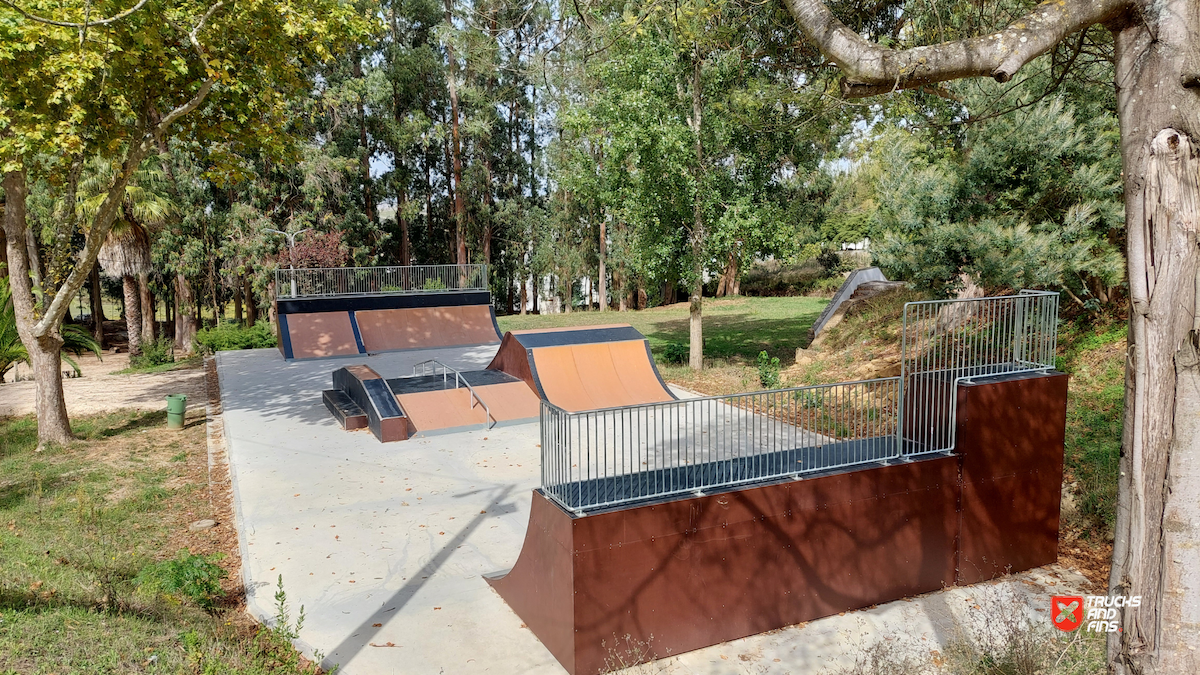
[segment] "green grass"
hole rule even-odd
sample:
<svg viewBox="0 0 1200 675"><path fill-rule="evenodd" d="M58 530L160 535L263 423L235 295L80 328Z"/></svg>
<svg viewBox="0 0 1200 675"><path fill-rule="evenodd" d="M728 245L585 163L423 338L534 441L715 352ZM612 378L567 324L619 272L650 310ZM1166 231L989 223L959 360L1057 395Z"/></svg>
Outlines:
<svg viewBox="0 0 1200 675"><path fill-rule="evenodd" d="M717 359L744 364L754 364L759 352L766 351L786 365L794 361L794 350L807 341L807 331L828 302L825 298L797 297L740 297L725 299L705 299L703 311L704 351L706 359ZM689 316L686 302L667 307L625 312L573 312L569 314L515 315L499 317L498 322L502 331L512 330L628 323L648 337L653 355L660 361L669 343L688 344Z"/></svg>
<svg viewBox="0 0 1200 675"><path fill-rule="evenodd" d="M211 612L186 599L147 589L135 581L139 573L175 556L180 546L205 546L199 535L186 534L186 523L210 514L206 485L191 484L188 477L207 460L203 422L197 416L183 432L165 433L165 413L124 412L77 419L73 426L80 441L36 452L36 425L31 417L0 419L0 673L243 673L248 675L300 671L299 658L283 634L248 626L241 612L223 597Z"/></svg>
<svg viewBox="0 0 1200 675"><path fill-rule="evenodd" d="M132 367L113 372L113 374L136 374L159 373L177 370L192 369L198 368L202 366L203 360L201 356L197 355L182 359L170 363L166 363L142 367Z"/></svg>
<svg viewBox="0 0 1200 675"><path fill-rule="evenodd" d="M1119 459L1123 426L1124 382L1126 325L1122 322L1106 325L1066 324L1060 332L1060 355L1057 366L1071 375L1068 398L1065 464L1069 477L1075 484L1073 490L1084 531L1098 539L1110 539L1115 519Z"/></svg>

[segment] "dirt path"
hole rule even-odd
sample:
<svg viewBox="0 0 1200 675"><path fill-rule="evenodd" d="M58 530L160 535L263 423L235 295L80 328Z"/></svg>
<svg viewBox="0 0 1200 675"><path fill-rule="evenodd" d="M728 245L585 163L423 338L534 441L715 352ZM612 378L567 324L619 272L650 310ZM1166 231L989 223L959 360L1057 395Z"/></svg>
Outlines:
<svg viewBox="0 0 1200 675"><path fill-rule="evenodd" d="M205 406L205 374L203 368L198 368L151 374L118 375L113 373L128 367L128 353L114 354L105 352L102 361L90 354L77 359L83 373L82 377L64 379L64 392L70 415L92 414L130 408L143 410L164 409L166 395L180 393L188 395L188 408ZM34 412L35 384L32 380L0 384L0 417L30 414ZM22 366L21 375L27 375L29 370Z"/></svg>

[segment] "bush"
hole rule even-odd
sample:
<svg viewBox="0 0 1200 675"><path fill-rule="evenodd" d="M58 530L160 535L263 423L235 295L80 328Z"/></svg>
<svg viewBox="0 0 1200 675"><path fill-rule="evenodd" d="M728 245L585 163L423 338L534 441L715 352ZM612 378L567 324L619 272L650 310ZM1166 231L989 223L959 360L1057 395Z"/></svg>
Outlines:
<svg viewBox="0 0 1200 675"><path fill-rule="evenodd" d="M172 363L175 361L173 350L173 340L168 338L160 338L151 341L142 343L142 354L130 357L130 367L137 369Z"/></svg>
<svg viewBox="0 0 1200 675"><path fill-rule="evenodd" d="M216 562L221 556L202 556L191 554L182 549L176 558L149 565L141 571L134 582L145 591L161 593L190 600L203 609L210 611L214 608L216 599L221 596L220 580L228 575Z"/></svg>
<svg viewBox="0 0 1200 675"><path fill-rule="evenodd" d="M835 250L831 249L823 249L817 256L817 260L825 272L826 276L832 276L841 273L847 266L845 261L841 255Z"/></svg>
<svg viewBox="0 0 1200 675"><path fill-rule="evenodd" d="M780 365L780 361L778 357L770 357L766 351L761 351L757 358L757 365L759 378L761 386L766 390L772 390L779 389L781 385Z"/></svg>
<svg viewBox="0 0 1200 675"><path fill-rule="evenodd" d="M275 347L277 342L268 323L263 320L251 326L243 327L233 323L224 323L211 328L199 330L195 340L205 351L210 352Z"/></svg>
<svg viewBox="0 0 1200 675"><path fill-rule="evenodd" d="M429 278L424 283L423 290L443 290L447 288L445 282L437 278Z"/></svg>
<svg viewBox="0 0 1200 675"><path fill-rule="evenodd" d="M680 343L668 343L664 349L663 354L663 358L666 363L675 364L687 364L690 359L690 348L688 344Z"/></svg>

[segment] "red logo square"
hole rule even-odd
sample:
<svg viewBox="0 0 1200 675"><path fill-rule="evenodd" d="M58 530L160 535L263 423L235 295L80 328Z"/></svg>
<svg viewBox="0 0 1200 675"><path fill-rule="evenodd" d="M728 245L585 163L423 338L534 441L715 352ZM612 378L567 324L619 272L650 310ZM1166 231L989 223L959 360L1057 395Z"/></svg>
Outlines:
<svg viewBox="0 0 1200 675"><path fill-rule="evenodd" d="M1084 599L1080 596L1053 596L1051 604L1051 616L1054 626L1063 631L1070 632L1078 629L1083 620L1084 612Z"/></svg>

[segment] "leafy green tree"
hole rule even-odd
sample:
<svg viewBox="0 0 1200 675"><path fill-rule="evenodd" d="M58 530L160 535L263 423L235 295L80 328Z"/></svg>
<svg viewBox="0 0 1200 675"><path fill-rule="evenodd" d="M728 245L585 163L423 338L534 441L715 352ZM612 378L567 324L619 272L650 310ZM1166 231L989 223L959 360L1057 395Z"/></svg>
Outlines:
<svg viewBox="0 0 1200 675"><path fill-rule="evenodd" d="M359 30L359 20L342 3L331 0L267 0L199 2L142 3L120 10L117 2L77 1L32 4L26 9L12 2L0 6L0 137L0 165L5 196L4 229L18 332L28 351L36 378L39 443L64 443L72 439L60 378L61 324L69 303L90 275L99 250L117 218L127 188L145 158L158 151L170 135L179 134L210 142L236 137L239 143L278 150L287 144L272 123L288 98L309 88L308 66L330 56L345 37ZM29 272L38 266L24 245L28 226L26 202L31 171L44 175L51 184L70 185L72 168L93 155L103 157L114 169L94 218L76 224L87 241L60 284L35 283ZM38 164L45 157L62 158L56 162Z"/></svg>

